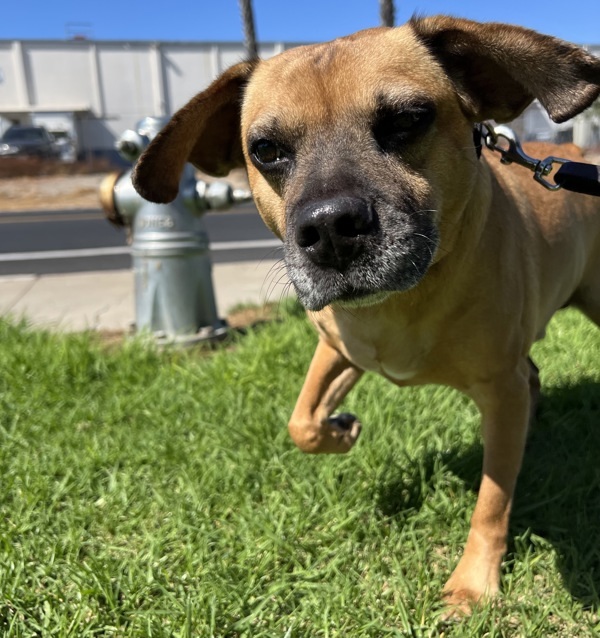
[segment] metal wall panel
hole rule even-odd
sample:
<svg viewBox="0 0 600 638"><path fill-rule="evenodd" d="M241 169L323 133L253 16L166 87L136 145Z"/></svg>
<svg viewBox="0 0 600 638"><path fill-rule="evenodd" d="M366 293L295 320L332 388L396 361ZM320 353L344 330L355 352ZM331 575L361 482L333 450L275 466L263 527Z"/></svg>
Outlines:
<svg viewBox="0 0 600 638"><path fill-rule="evenodd" d="M103 112L95 112L98 115L110 118L140 119L146 115L152 114L154 107L153 80L149 46L145 44L100 44L97 47L101 99Z"/></svg>
<svg viewBox="0 0 600 638"><path fill-rule="evenodd" d="M207 86L218 74L215 61L218 48L207 45L191 44L187 45L165 44L161 46L166 113L172 114L182 106L192 97Z"/></svg>
<svg viewBox="0 0 600 638"><path fill-rule="evenodd" d="M0 104L4 104L8 107L22 105L22 97L19 87L19 81L20 71L19 66L16 62L17 52L17 48L12 42L0 42Z"/></svg>
<svg viewBox="0 0 600 638"><path fill-rule="evenodd" d="M243 61L247 58L244 46L242 44L234 43L219 44L219 72L221 72L233 65Z"/></svg>
<svg viewBox="0 0 600 638"><path fill-rule="evenodd" d="M26 79L32 106L48 110L66 105L75 106L87 106L91 104L92 86L92 62L90 54L90 44L76 42L58 43L49 42L37 43L27 42L23 44Z"/></svg>

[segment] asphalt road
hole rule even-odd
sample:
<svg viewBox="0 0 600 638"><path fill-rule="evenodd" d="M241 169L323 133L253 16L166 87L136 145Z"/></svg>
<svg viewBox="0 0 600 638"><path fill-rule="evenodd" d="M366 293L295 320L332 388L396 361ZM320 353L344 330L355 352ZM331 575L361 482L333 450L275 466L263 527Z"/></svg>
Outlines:
<svg viewBox="0 0 600 638"><path fill-rule="evenodd" d="M131 267L131 261L126 242L126 233L107 222L100 209L36 212L0 213L0 275L42 274L124 269ZM205 219L211 244L212 262L233 262L251 260L271 259L280 255L279 244L264 225L253 204L246 204L227 212L206 214Z"/></svg>

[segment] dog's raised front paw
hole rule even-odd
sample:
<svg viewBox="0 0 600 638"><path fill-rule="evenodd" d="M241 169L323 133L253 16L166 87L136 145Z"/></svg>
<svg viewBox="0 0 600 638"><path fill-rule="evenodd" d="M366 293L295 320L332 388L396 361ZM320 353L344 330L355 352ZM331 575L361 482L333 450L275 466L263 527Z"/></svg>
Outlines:
<svg viewBox="0 0 600 638"><path fill-rule="evenodd" d="M322 423L300 423L292 421L289 425L290 434L296 445L302 450L308 453L346 453L354 446L360 434L362 425L354 415L345 413L329 417Z"/></svg>

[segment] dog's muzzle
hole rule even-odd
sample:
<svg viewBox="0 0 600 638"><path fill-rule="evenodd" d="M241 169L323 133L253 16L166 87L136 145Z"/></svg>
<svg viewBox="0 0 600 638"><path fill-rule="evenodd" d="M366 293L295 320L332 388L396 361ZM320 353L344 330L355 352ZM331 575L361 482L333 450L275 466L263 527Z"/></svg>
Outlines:
<svg viewBox="0 0 600 638"><path fill-rule="evenodd" d="M285 242L285 260L289 276L303 305L310 310L318 310L334 302L352 306L379 302L391 292L406 290L414 286L424 275L433 259L438 239L437 231L429 215L411 212L412 207L403 205L398 207L382 201L376 204L359 196L345 194L338 197L310 201L289 210Z"/></svg>

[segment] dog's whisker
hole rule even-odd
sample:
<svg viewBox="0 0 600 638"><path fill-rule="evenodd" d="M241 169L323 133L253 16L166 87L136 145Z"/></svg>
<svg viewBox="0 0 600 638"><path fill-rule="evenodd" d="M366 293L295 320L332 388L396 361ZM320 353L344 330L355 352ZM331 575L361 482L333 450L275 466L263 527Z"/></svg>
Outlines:
<svg viewBox="0 0 600 638"><path fill-rule="evenodd" d="M274 294L275 290L281 286L281 282L284 281L284 286L285 288L286 273L279 271L273 274L271 280L267 289L266 298L268 300Z"/></svg>
<svg viewBox="0 0 600 638"><path fill-rule="evenodd" d="M285 266L285 264L282 257L281 257L271 265L265 277L262 285L260 291L261 297L266 286L265 298L268 300L272 293L272 289L276 284L273 283L275 279L281 271Z"/></svg>

